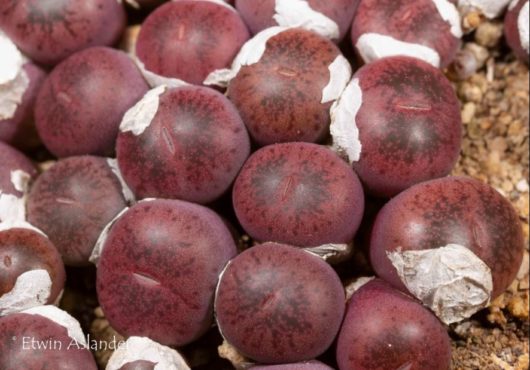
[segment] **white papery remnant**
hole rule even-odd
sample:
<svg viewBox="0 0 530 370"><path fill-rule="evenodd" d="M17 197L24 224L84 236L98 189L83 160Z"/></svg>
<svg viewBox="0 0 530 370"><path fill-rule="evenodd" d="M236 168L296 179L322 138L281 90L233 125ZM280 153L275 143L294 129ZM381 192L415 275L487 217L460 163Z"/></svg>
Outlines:
<svg viewBox="0 0 530 370"><path fill-rule="evenodd" d="M352 73L352 69L347 59L343 55L339 55L334 61L328 68L330 73L330 79L328 85L323 89L321 103L323 104L337 100L340 96L346 87L348 83L351 79Z"/></svg>
<svg viewBox="0 0 530 370"><path fill-rule="evenodd" d="M17 312L37 306L44 305L46 304L51 294L52 282L51 278L47 270L41 269L27 271L18 276L16 282L11 290L0 297L0 316L2 316Z"/></svg>
<svg viewBox="0 0 530 370"><path fill-rule="evenodd" d="M458 0L458 7L464 10L473 9L479 10L483 14L488 18L491 19L495 18L501 15L505 8L509 4L510 0Z"/></svg>
<svg viewBox="0 0 530 370"><path fill-rule="evenodd" d="M66 312L52 305L45 305L47 306L42 306L34 307L20 312L26 314L38 315L46 318L65 328L66 328L69 337L77 342L80 346L87 347L86 339L78 321Z"/></svg>
<svg viewBox="0 0 530 370"><path fill-rule="evenodd" d="M356 279L352 282L345 286L346 295L346 299L349 300L353 295L353 294L366 284L375 279L375 275L370 277L360 277Z"/></svg>
<svg viewBox="0 0 530 370"><path fill-rule="evenodd" d="M320 35L333 40L338 40L340 36L340 30L337 23L323 14L313 9L306 0L276 0L275 5L275 14L273 17L277 24L284 27L298 27L318 33Z"/></svg>
<svg viewBox="0 0 530 370"><path fill-rule="evenodd" d="M59 293L58 295L52 304L53 304L53 305L58 307L59 306L61 301L64 294L64 289L62 289Z"/></svg>
<svg viewBox="0 0 530 370"><path fill-rule="evenodd" d="M347 259L352 255L353 251L353 245L350 243L335 244L330 243L319 246L304 248L305 251L317 256L323 259L327 262L332 264L341 262Z"/></svg>
<svg viewBox="0 0 530 370"><path fill-rule="evenodd" d="M331 117L330 131L333 141L332 149L341 155L346 157L350 163L359 161L362 149L362 145L359 138L359 130L356 124L356 117L362 105L362 92L358 78L354 78L349 83L337 101L332 106L330 111Z"/></svg>
<svg viewBox="0 0 530 370"><path fill-rule="evenodd" d="M5 193L0 190L0 223L11 222L20 222L24 221L26 217L25 202L25 195L19 196L12 194ZM22 193L26 192L31 175L22 170L15 170L10 172L10 180L16 190ZM3 229L7 228L4 224ZM0 228L2 228L1 224Z"/></svg>
<svg viewBox="0 0 530 370"><path fill-rule="evenodd" d="M22 193L26 193L31 177L28 173L22 170L18 169L19 170L15 170L11 171L10 176L11 182L16 190Z"/></svg>
<svg viewBox="0 0 530 370"><path fill-rule="evenodd" d="M461 19L460 14L456 6L448 0L432 0L438 11L440 15L450 26L451 33L457 38L459 39L462 37L463 33L461 25Z"/></svg>
<svg viewBox="0 0 530 370"><path fill-rule="evenodd" d="M24 69L21 69L20 73L12 80L6 83L0 84L0 120L6 120L14 117L17 109L23 100L23 97L29 86L30 81L28 76Z"/></svg>
<svg viewBox="0 0 530 370"><path fill-rule="evenodd" d="M139 199L138 203L149 202L155 201L159 199L160 198L145 198L140 200Z"/></svg>
<svg viewBox="0 0 530 370"><path fill-rule="evenodd" d="M22 197L18 197L12 194L8 194L0 192L0 224L6 222L25 221L25 199Z"/></svg>
<svg viewBox="0 0 530 370"><path fill-rule="evenodd" d="M130 207L126 207L111 220L103 229L98 238L96 242L89 258L90 262L97 266L103 250L104 245L108 237L108 235L112 227L117 221Z"/></svg>
<svg viewBox="0 0 530 370"><path fill-rule="evenodd" d="M214 85L222 87L227 87L229 83L238 73L243 66L251 65L259 62L265 51L267 42L273 37L289 28L277 26L265 29L257 34L251 39L245 43L236 57L233 62L231 68L227 69L219 69L209 74L203 83L206 85Z"/></svg>
<svg viewBox="0 0 530 370"><path fill-rule="evenodd" d="M136 9L140 9L141 8L138 2L134 0L125 0L125 3L129 4L132 7ZM123 0L118 0L119 3L123 2L121 1Z"/></svg>
<svg viewBox="0 0 530 370"><path fill-rule="evenodd" d="M9 220L0 222L0 231L3 231L11 229L18 228L27 229L38 233L47 238L49 237L41 230L26 221L22 220L18 220L8 219Z"/></svg>
<svg viewBox="0 0 530 370"><path fill-rule="evenodd" d="M140 70L143 76L148 83L150 87L155 88L155 87L166 86L170 88L176 88L185 86L189 86L190 84L180 79L172 77L168 77L160 75L148 70L143 63L136 55L133 59Z"/></svg>
<svg viewBox="0 0 530 370"><path fill-rule="evenodd" d="M424 45L406 42L393 38L393 37L376 33L366 33L360 36L355 46L364 61L367 63L386 57L395 56L399 55L413 57L420 59L438 68L440 67L440 56L437 51Z"/></svg>
<svg viewBox="0 0 530 370"><path fill-rule="evenodd" d="M122 193L125 199L128 203L132 203L135 202L135 197L132 191L124 180L120 170L116 159L111 158L107 158L107 162L112 171L120 182L122 190Z"/></svg>
<svg viewBox="0 0 530 370"><path fill-rule="evenodd" d="M230 10L235 11L237 11L229 4L228 4L226 0L200 0L203 1L212 2L223 6L230 9ZM179 1L177 0L172 0L175 1Z"/></svg>
<svg viewBox="0 0 530 370"><path fill-rule="evenodd" d="M387 252L388 257L397 271L402 281L409 291L434 312L444 323L449 324L468 318L489 304L493 287L492 275L489 267L469 249L463 246L455 244L450 244L443 247L425 250L403 251L399 248L392 252Z"/></svg>
<svg viewBox="0 0 530 370"><path fill-rule="evenodd" d="M131 132L137 136L141 135L150 125L158 110L160 97L167 89L167 87L163 85L148 91L141 100L137 102L134 106L127 111L124 116L120 125L120 132Z"/></svg>
<svg viewBox="0 0 530 370"><path fill-rule="evenodd" d="M29 85L30 81L28 76L23 67L27 60L20 52L15 45L4 33L0 31L0 120L12 119L15 114L16 110L21 103L23 96Z"/></svg>
<svg viewBox="0 0 530 370"><path fill-rule="evenodd" d="M146 337L138 337L134 336L130 338L112 354L106 367L106 370L118 370L124 365L128 363L141 360L150 362L155 364L154 370L190 370L190 368L186 363L182 356L175 350L169 347L160 344Z"/></svg>
<svg viewBox="0 0 530 370"><path fill-rule="evenodd" d="M526 2L521 9L518 18L518 29L522 48L528 53L530 52L529 43L529 37L530 39L529 30L529 18L530 2L526 0Z"/></svg>
<svg viewBox="0 0 530 370"><path fill-rule="evenodd" d="M0 59L0 85L7 83L14 80L20 73L23 66L25 62L25 59L15 45L4 33L0 31L0 55L2 56Z"/></svg>

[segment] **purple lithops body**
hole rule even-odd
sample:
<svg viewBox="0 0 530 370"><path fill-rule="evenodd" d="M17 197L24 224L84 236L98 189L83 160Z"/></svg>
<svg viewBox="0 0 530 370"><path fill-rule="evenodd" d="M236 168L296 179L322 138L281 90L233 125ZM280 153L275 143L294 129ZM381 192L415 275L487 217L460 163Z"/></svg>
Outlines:
<svg viewBox="0 0 530 370"><path fill-rule="evenodd" d="M0 316L35 306L53 303L59 296L64 286L65 278L65 272L61 257L54 245L43 235L33 230L18 228L12 228L0 231Z"/></svg>
<svg viewBox="0 0 530 370"><path fill-rule="evenodd" d="M230 6L215 1L201 0L179 0L166 3L150 14L143 24L136 45L136 55L147 71L163 77L175 79L199 85L215 70L228 67L243 44L249 37L248 31L243 21L237 12Z"/></svg>
<svg viewBox="0 0 530 370"><path fill-rule="evenodd" d="M312 31L316 32L337 42L343 39L351 24L354 13L359 1L355 0L263 0L259 1L253 0L236 0L234 4L249 27L252 33L255 34L267 28L274 26L294 27L301 26Z"/></svg>
<svg viewBox="0 0 530 370"><path fill-rule="evenodd" d="M28 221L46 233L62 255L64 262L69 265L86 265L96 242L103 229L127 204L121 183L115 172L117 168L115 161L100 157L86 156L68 158L60 160L38 178L32 187L28 197L27 212Z"/></svg>
<svg viewBox="0 0 530 370"><path fill-rule="evenodd" d="M347 153L355 146L352 134L358 129L359 155L350 155L350 161L369 193L381 197L391 197L413 185L420 182L448 175L456 162L460 153L462 125L458 99L450 83L439 70L420 60L408 57L389 57L366 65L356 72L352 81L345 91L352 94L344 94L341 100L357 109L350 122L336 130L332 127L332 134L335 146Z"/></svg>
<svg viewBox="0 0 530 370"><path fill-rule="evenodd" d="M214 291L220 274L225 265L236 253L236 247L229 231L220 217L205 207L177 200L152 200L138 203L121 216L112 227L104 244L98 266L97 281L98 297L106 316L113 328L125 335L145 336L165 345L181 346L198 338L210 327L213 317L212 307Z"/></svg>
<svg viewBox="0 0 530 370"><path fill-rule="evenodd" d="M323 260L303 250L280 244L266 243L249 249L232 260L223 273L216 293L215 310L219 329L225 339L244 355L261 363L278 364L311 360L324 352L332 343L338 332L344 312L345 294L340 280L334 270Z"/></svg>
<svg viewBox="0 0 530 370"><path fill-rule="evenodd" d="M507 42L518 58L528 64L529 62L529 18L530 2L527 0L513 0L505 17L505 35Z"/></svg>
<svg viewBox="0 0 530 370"><path fill-rule="evenodd" d="M359 5L354 17L351 33L352 44L363 60L368 63L386 56L399 55L406 55L424 60L436 67L446 67L454 58L459 48L462 34L460 17L456 6L449 0L419 0L411 2L410 0L362 0Z"/></svg>
<svg viewBox="0 0 530 370"><path fill-rule="evenodd" d="M337 360L340 370L377 370L381 369L434 370L449 370L451 363L451 348L450 339L444 327L434 315L419 302L397 290L382 280L374 280L366 284L354 293L348 304L347 312L337 341Z"/></svg>
<svg viewBox="0 0 530 370"><path fill-rule="evenodd" d="M124 8L120 1L114 0L7 0L0 3L0 27L26 55L36 62L49 65L54 65L72 54L88 47L100 45L111 45L118 39L125 26L126 18Z"/></svg>
<svg viewBox="0 0 530 370"><path fill-rule="evenodd" d="M260 365L251 367L250 370L332 370L332 368L318 361L308 361L310 362L295 363L291 364L273 365Z"/></svg>
<svg viewBox="0 0 530 370"><path fill-rule="evenodd" d="M433 295L419 298L430 305L439 305L433 308L446 322L452 322L469 315L500 295L513 281L521 264L524 247L524 239L518 215L509 202L491 187L474 179L463 177L449 177L419 184L398 195L383 207L376 219L372 232L370 251L372 265L378 275L399 289L423 296L422 291Z"/></svg>
<svg viewBox="0 0 530 370"><path fill-rule="evenodd" d="M97 370L97 365L88 347L82 331L77 321L65 312L53 306L44 306L0 318L0 368L8 370L22 369L27 370L40 370L44 369L65 370L79 369L88 370Z"/></svg>
<svg viewBox="0 0 530 370"><path fill-rule="evenodd" d="M125 180L138 198L152 197L181 199L198 203L207 203L221 196L230 186L250 152L250 141L244 125L235 107L221 94L209 88L192 86L170 89L162 86L152 90L132 109L124 116L117 142L117 155L119 166Z"/></svg>
<svg viewBox="0 0 530 370"><path fill-rule="evenodd" d="M275 143L296 141L307 142L319 142L328 134L330 121L330 108L351 77L351 67L338 48L329 40L312 32L298 28L285 30L269 38L264 45L264 52L256 63L243 65L235 77L230 82L227 95L238 109L254 141L261 146Z"/></svg>
<svg viewBox="0 0 530 370"><path fill-rule="evenodd" d="M347 243L351 241L360 223L364 207L364 194L360 183L354 171L332 151L319 145L306 143L287 143L267 146L254 153L245 164L234 185L233 194L233 203L237 217L245 230L258 241L273 241L302 247L317 246L330 243Z"/></svg>
<svg viewBox="0 0 530 370"><path fill-rule="evenodd" d="M123 52L104 47L94 47L76 53L57 66L45 81L38 95L35 110L37 129L44 144L55 156L62 157L90 154L99 155L108 155L113 153L119 125L124 114L130 108L148 91L148 86L134 62Z"/></svg>

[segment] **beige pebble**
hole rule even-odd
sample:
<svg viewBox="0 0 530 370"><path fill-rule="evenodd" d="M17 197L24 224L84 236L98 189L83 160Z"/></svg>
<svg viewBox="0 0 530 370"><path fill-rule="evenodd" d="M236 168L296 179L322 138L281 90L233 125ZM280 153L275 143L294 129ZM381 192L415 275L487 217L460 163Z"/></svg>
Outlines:
<svg viewBox="0 0 530 370"><path fill-rule="evenodd" d="M478 44L488 48L492 48L496 46L499 42L503 34L503 24L500 22L482 22L477 28L475 34L475 39Z"/></svg>
<svg viewBox="0 0 530 370"><path fill-rule="evenodd" d="M522 193L528 193L530 189L530 187L527 180L525 179L523 179L518 182L517 181L516 188L517 190Z"/></svg>
<svg viewBox="0 0 530 370"><path fill-rule="evenodd" d="M464 104L461 115L463 124L468 124L471 122L475 115L476 110L476 106L474 102L469 102L465 104Z"/></svg>

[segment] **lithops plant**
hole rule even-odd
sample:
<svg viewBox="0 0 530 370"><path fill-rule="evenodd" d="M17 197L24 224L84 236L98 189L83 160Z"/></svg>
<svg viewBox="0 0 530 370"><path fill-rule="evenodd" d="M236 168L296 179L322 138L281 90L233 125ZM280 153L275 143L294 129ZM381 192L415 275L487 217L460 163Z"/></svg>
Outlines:
<svg viewBox="0 0 530 370"><path fill-rule="evenodd" d="M30 223L44 231L60 252L66 265L88 265L90 256L98 238L104 228L120 211L126 207L132 195L121 179L115 160L92 156L79 156L60 160L38 178L33 185L29 194L27 204L27 218Z"/></svg>
<svg viewBox="0 0 530 370"><path fill-rule="evenodd" d="M354 18L351 31L351 38L352 44L362 59L367 63L387 56L404 55L419 58L437 67L443 68L450 64L459 49L462 33L460 15L454 3L449 0L419 0L412 2L408 0L362 0L359 5Z"/></svg>
<svg viewBox="0 0 530 370"><path fill-rule="evenodd" d="M112 45L119 37L125 26L126 20L126 15L121 1L113 0L7 0L0 3L0 27L27 56L36 62L49 65L54 65L76 52L92 46L105 45Z"/></svg>
<svg viewBox="0 0 530 370"><path fill-rule="evenodd" d="M521 264L524 247L524 239L518 216L509 201L488 185L474 179L463 177L447 177L418 184L397 196L384 206L378 215L373 227L370 248L370 257L373 268L379 276L401 290L410 292L425 303L446 323L457 322L472 315L501 294L513 281Z"/></svg>
<svg viewBox="0 0 530 370"><path fill-rule="evenodd" d="M272 27L261 32L244 45L234 62L231 69L214 73L208 83L228 86L227 95L239 111L255 143L261 146L275 143L296 141L319 142L326 136L331 119L330 109L345 88L351 76L351 65L331 41L315 33L299 28Z"/></svg>
<svg viewBox="0 0 530 370"><path fill-rule="evenodd" d="M97 370L97 365L89 349L87 340L78 322L67 313L54 306L40 306L0 318L0 368L5 369L14 369L35 370L44 369L69 370L74 369Z"/></svg>
<svg viewBox="0 0 530 370"><path fill-rule="evenodd" d="M155 197L180 199L200 203L208 203L222 195L230 186L250 152L250 143L246 129L236 109L226 97L210 88L194 86L188 86L170 89L162 86L149 91L141 101L126 114L121 124L117 142L117 156L119 167L126 182L138 198Z"/></svg>
<svg viewBox="0 0 530 370"><path fill-rule="evenodd" d="M93 47L74 54L57 66L46 79L38 95L35 110L37 129L44 144L55 156L62 157L90 154L95 155L113 155L115 142L121 120L126 111L134 105L148 90L148 86L134 62L123 52L105 47Z"/></svg>
<svg viewBox="0 0 530 370"><path fill-rule="evenodd" d="M343 39L351 24L353 16L359 2L359 0L330 0L326 1L312 0L263 0L259 1L251 0L236 0L235 6L249 27L252 33L256 34L265 29L273 26L294 27L301 27L317 33L334 41L339 42Z"/></svg>
<svg viewBox="0 0 530 370"><path fill-rule="evenodd" d="M147 337L163 345L182 346L195 340L207 331L213 320L213 295L219 276L226 263L237 254L233 238L224 222L217 214L205 207L177 200L153 200L138 203L123 214L110 229L104 243L97 269L97 291L100 304L112 327L124 335Z"/></svg>
<svg viewBox="0 0 530 370"><path fill-rule="evenodd" d="M377 279L367 283L354 293L349 302L346 315L337 342L337 361L340 370L412 369L448 370L451 366L451 342L446 330L442 323L426 308L421 303L397 290L382 280Z"/></svg>
<svg viewBox="0 0 530 370"><path fill-rule="evenodd" d="M244 355L258 362L277 364L310 360L320 355L332 344L341 324L345 306L345 293L339 278L333 269L323 260L301 249L274 243L266 243L246 250L231 261L221 276L216 294L215 309L219 329L225 339Z"/></svg>
<svg viewBox="0 0 530 370"><path fill-rule="evenodd" d="M234 184L233 193L233 204L238 219L245 230L255 239L262 242L271 241L303 247L317 246L327 244L347 243L351 241L361 221L364 208L364 194L357 176L347 163L330 150L322 146L306 143L283 143L264 147L253 154L245 164Z"/></svg>
<svg viewBox="0 0 530 370"><path fill-rule="evenodd" d="M65 279L65 271L60 254L47 237L36 231L25 228L0 229L0 316L16 312L36 306L55 303L63 290Z"/></svg>
<svg viewBox="0 0 530 370"><path fill-rule="evenodd" d="M335 150L345 155L352 164L370 194L380 197L391 197L413 185L420 182L448 175L456 162L460 152L462 127L459 101L450 83L439 70L418 59L407 57L388 57L366 65L357 71L336 106L331 109L340 114L347 112L331 124L331 132Z"/></svg>
<svg viewBox="0 0 530 370"><path fill-rule="evenodd" d="M142 25L136 45L136 58L146 77L152 86L164 84L176 87L187 83L201 85L210 73L229 66L241 47L249 37L249 33L243 21L237 12L230 5L218 0L179 0L169 2L159 7L149 15Z"/></svg>

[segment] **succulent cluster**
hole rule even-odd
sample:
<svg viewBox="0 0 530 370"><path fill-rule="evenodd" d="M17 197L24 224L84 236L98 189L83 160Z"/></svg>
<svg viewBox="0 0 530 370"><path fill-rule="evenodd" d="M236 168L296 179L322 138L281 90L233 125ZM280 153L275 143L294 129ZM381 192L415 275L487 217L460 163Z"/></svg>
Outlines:
<svg viewBox="0 0 530 370"><path fill-rule="evenodd" d="M494 7L487 1L419 0L238 0L234 2L217 0L6 0L0 2L0 360L0 369L97 369L78 321L58 307L67 274L64 269L95 265L98 302L112 327L129 340L111 356L107 370L190 369L178 350L202 337L213 325L244 361L246 368L257 370L449 369L452 351L446 325L469 318L501 294L511 283L521 265L524 241L518 217L508 200L486 184L470 178L448 176L459 157L462 132L459 101L443 69L453 63L462 39L461 13L473 10L494 18L506 10L506 38L517 57L528 62L528 0L517 0ZM343 271L355 269L350 261L354 241L362 240L376 277L347 296ZM127 17L143 20L129 47L114 48L127 26ZM56 161L36 167L35 147ZM24 338L51 344L44 349L32 347ZM249 246L238 242L244 233L252 240ZM331 347L336 355L322 357Z"/></svg>

